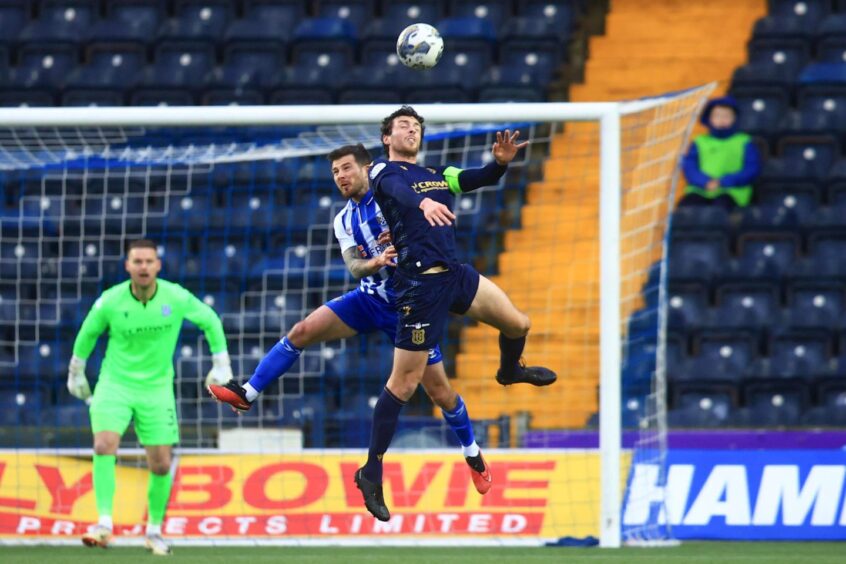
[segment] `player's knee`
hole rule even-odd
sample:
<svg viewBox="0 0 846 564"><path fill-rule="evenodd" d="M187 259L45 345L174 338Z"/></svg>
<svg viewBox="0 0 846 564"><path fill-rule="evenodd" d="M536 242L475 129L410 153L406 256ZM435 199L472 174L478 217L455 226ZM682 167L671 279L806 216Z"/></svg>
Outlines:
<svg viewBox="0 0 846 564"><path fill-rule="evenodd" d="M457 403L457 393L450 387L444 386L430 392L430 397L435 405L436 405L443 410L452 411L455 407Z"/></svg>
<svg viewBox="0 0 846 564"><path fill-rule="evenodd" d="M506 336L506 337L514 339L526 336L531 328L531 323L528 316L518 311L518 315L513 319L509 325L503 332Z"/></svg>
<svg viewBox="0 0 846 564"><path fill-rule="evenodd" d="M97 455L110 455L115 454L117 450L117 446L111 441L107 439L103 439L95 437L94 444L94 453Z"/></svg>
<svg viewBox="0 0 846 564"><path fill-rule="evenodd" d="M153 474L160 475L167 475L170 471L170 460L162 459L164 460L157 460L152 462L149 469Z"/></svg>
<svg viewBox="0 0 846 564"><path fill-rule="evenodd" d="M304 348L307 344L310 337L311 329L310 323L306 320L303 320L296 323L289 331L287 335L289 341L295 346L299 348Z"/></svg>

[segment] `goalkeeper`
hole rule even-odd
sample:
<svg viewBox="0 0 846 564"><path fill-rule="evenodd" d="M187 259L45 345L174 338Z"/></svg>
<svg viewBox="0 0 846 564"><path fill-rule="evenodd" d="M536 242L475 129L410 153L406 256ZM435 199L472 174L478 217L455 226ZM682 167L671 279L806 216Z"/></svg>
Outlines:
<svg viewBox="0 0 846 564"><path fill-rule="evenodd" d="M72 396L90 403L90 415L94 441L93 476L98 522L82 539L86 546L106 547L111 539L116 456L121 437L132 419L140 442L145 448L148 468L148 523L146 529L146 547L157 555L168 555L171 549L161 536L161 526L171 490L172 447L179 439L173 383L173 356L183 319L188 319L204 331L212 353L213 367L206 379L206 385L226 383L232 375L222 323L213 310L181 286L156 278L162 267L155 244L149 240L136 240L129 245L125 267L131 279L104 291L86 317L75 340L69 370L67 386ZM99 336L108 329L108 344L95 391L92 397L84 366Z"/></svg>

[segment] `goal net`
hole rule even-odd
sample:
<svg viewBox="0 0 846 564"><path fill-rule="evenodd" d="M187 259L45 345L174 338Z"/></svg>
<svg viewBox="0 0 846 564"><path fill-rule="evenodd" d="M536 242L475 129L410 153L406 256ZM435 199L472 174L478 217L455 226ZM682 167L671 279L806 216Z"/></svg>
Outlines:
<svg viewBox="0 0 846 564"><path fill-rule="evenodd" d="M457 239L461 258L495 281L532 320L525 359L555 369L560 380L546 389L496 384L499 353L496 331L455 317L441 346L452 384L463 396L494 477L494 488L484 497L474 491L456 438L421 389L405 409L385 464L385 491L394 518L384 524L367 515L351 477L366 455L373 405L392 367L392 345L379 333L310 347L284 377L270 386L247 414L237 416L213 402L202 388L211 361L202 333L186 322L174 358L180 439L172 471L175 480L162 532L176 542L544 543L569 538L616 547L622 541L657 541L672 538L664 516L663 463L666 452L665 387L662 358L663 250L679 160L701 105L713 87L628 103L417 106L428 125L420 163L468 168L488 163L496 130L519 129L532 144L519 154L501 183L457 198ZM264 355L294 323L325 302L357 286L347 272L333 234L333 217L345 204L333 184L326 153L343 144L363 142L375 155L381 151L378 123L394 106L333 107L24 109L0 111L0 203L0 542L74 542L97 518L91 471L92 440L87 405L70 397L64 385L73 342L82 321L100 292L126 279L123 263L127 242L144 237L156 241L163 265L160 277L183 285L217 311L223 322L236 378L246 381ZM119 451L114 519L118 543L138 543L146 518L146 473L142 450L130 426ZM88 362L88 379L95 385L107 338L105 333Z"/></svg>

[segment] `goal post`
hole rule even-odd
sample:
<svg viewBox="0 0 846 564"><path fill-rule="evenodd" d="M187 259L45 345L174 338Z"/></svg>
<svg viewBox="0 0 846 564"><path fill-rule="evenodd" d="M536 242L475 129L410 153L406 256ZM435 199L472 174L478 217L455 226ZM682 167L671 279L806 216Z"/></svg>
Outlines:
<svg viewBox="0 0 846 564"><path fill-rule="evenodd" d="M672 534L659 513L647 508L647 521L630 526L623 523L623 503L655 505L655 491L626 492L630 469L639 462L657 467L659 489L666 452L666 385L662 359L656 358L643 397L635 400L639 421L633 445L622 443L626 404L622 369L629 354L628 320L643 304L642 289L654 264L663 265L668 217L675 197L678 163L703 103L715 86L709 86L633 102L468 104L421 104L414 107L426 120L428 142L423 155L442 165L459 158L463 168L479 165L499 127L521 128L545 153L517 163L521 196L516 203L499 188L461 197L458 216L479 225L472 233L493 233L487 243L473 242L480 255L494 249L491 271L521 309L526 305L534 323L527 351L533 364L548 362L560 373L554 390L499 389L488 373L498 360L496 338L476 327L459 327L447 368L457 373L455 387L466 397L471 417L485 422L487 439L504 452L538 446L586 457L571 465L589 477L596 455L599 473L597 500L592 497L593 486L554 484L568 490L562 497L593 508L552 507L546 519L592 519L578 531L595 531L601 547L618 547L624 542L669 540ZM304 172L337 145L362 141L378 149L378 124L396 105L245 107L21 108L0 110L0 175L21 170L44 171L39 189L20 181L5 197L20 211L19 217L0 216L3 273L15 273L15 292L8 280L1 289L0 304L11 317L0 330L0 365L11 376L0 385L25 390L20 375L34 372L24 363L53 355L44 328L68 323L68 303L62 292L79 296L82 280L102 280L109 265L114 270L126 241L146 234L152 218L172 230L174 213L193 223L199 239L211 237L216 218L231 219L210 209L204 218L196 192L202 188L210 194L240 173L213 174L215 167L233 163L269 163L272 173L250 168L244 209L258 211L259 174L285 174L311 188L320 176L320 209L313 219L301 218L303 238L286 238L286 248L262 250L279 259L243 265L244 279L261 280L260 286L244 286L222 314L227 333L237 337L238 350L230 350L237 377L247 378L258 359L291 323L314 308L316 295L322 302L355 285L339 266L330 218L341 208L326 174ZM239 421L220 412L209 422L202 394L178 399L186 415L181 422L197 440L179 450L183 454L208 454L228 428L272 430L299 420L319 447L302 451L309 461L327 450L320 442L327 433L344 433L347 419L328 425L326 415L305 409L293 419L286 413L314 380L333 367L341 386L348 386L352 368L339 358L356 356L360 347L317 346L313 356L304 354L294 386L274 388L272 401L258 409L257 420ZM197 375L208 362L200 336L177 351L177 389L200 391ZM590 411L597 412L598 451L558 441L556 431L586 427ZM530 279L499 277L513 269L549 269L547 288L538 288ZM587 410L564 420L555 416L565 405L541 405L569 394ZM534 243L520 239L517 226L540 224L539 255L525 253ZM237 257L252 235L248 218L237 218L245 232L240 244L224 240L226 257ZM283 139L266 134L253 141L251 128L296 127L301 131ZM577 230L561 231L567 222L598 224L598 231L568 241ZM17 439L27 453L68 453ZM587 220L577 205L597 199L597 217ZM483 215L491 193L502 208L494 220ZM156 130L179 130L170 142L147 134ZM82 462L87 442L83 428L74 452ZM108 192L114 177L125 178L124 192ZM215 130L237 127L238 134L214 140ZM543 431L532 446L524 441L526 429ZM657 356L663 350L664 328L656 324ZM562 184L545 193L537 178ZM567 139L579 137L585 149L567 148ZM231 437L228 444L241 445L250 432ZM79 233L60 228L63 221L78 224ZM62 382L45 382L54 397ZM190 257L192 246L184 242L180 256ZM225 209L240 193L216 203ZM494 542L517 542L501 532ZM476 537L467 529L462 538L471 545ZM214 304L218 289L209 291L206 302ZM493 229L492 220L506 222L506 229ZM554 206L566 197L573 200L564 208ZM200 140L192 138L192 129L204 130ZM570 253L583 266L568 266ZM665 306L663 288L656 317ZM273 434L273 441L297 440ZM46 280L55 289L41 291ZM584 248L596 254L579 256Z"/></svg>

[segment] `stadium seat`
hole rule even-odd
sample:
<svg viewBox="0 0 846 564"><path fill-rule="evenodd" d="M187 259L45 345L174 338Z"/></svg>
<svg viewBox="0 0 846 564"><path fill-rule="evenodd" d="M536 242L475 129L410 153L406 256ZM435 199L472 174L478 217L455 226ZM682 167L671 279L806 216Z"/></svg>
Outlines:
<svg viewBox="0 0 846 564"><path fill-rule="evenodd" d="M787 16L804 18L814 22L818 21L830 12L831 6L829 0L768 0L770 14L778 16Z"/></svg>
<svg viewBox="0 0 846 564"><path fill-rule="evenodd" d="M224 63L210 74L207 80L207 85L219 88L237 90L249 89L265 91L279 84L278 74L285 66L284 53L276 45L250 46L241 43L231 45L226 49Z"/></svg>
<svg viewBox="0 0 846 564"><path fill-rule="evenodd" d="M124 92L135 85L145 64L145 55L143 51L132 47L124 48L109 48L105 45L99 45L89 51L89 62L74 69L68 76L65 85L66 89L63 99L67 105L81 105L77 103L69 103L74 100L99 100L98 94L102 95L104 101L117 97L115 105L123 105L122 100Z"/></svg>
<svg viewBox="0 0 846 564"><path fill-rule="evenodd" d="M88 30L97 17L97 11L95 2L88 0L45 0L40 7L39 19L29 22L20 32L18 39L22 42L30 42L42 44L50 42L63 42L73 44L80 44L87 35Z"/></svg>
<svg viewBox="0 0 846 564"><path fill-rule="evenodd" d="M668 294L667 326L669 330L689 330L700 326L705 323L709 309L707 292L704 286L697 284L680 285L676 284L670 286Z"/></svg>
<svg viewBox="0 0 846 564"><path fill-rule="evenodd" d="M801 424L806 426L819 427L832 427L840 429L846 426L846 407L840 406L830 407L832 406L819 406L814 407L807 411L802 415Z"/></svg>
<svg viewBox="0 0 846 564"><path fill-rule="evenodd" d="M844 298L844 290L842 284L797 282L790 285L788 291L789 315L789 325L794 328L805 327L819 327L834 329L846 312L846 304Z"/></svg>
<svg viewBox="0 0 846 564"><path fill-rule="evenodd" d="M748 42L749 62L753 64L769 64L782 65L788 67L795 72L801 69L810 60L810 44L808 40L792 38L759 38Z"/></svg>
<svg viewBox="0 0 846 564"><path fill-rule="evenodd" d="M846 82L846 62L839 62L837 63L813 63L805 66L799 75L798 82L800 86L807 85L828 85L843 86Z"/></svg>
<svg viewBox="0 0 846 564"><path fill-rule="evenodd" d="M793 376L808 377L814 377L825 375L829 370L829 360L831 356L831 339L828 332L812 331L806 328L794 331L774 329L775 334L771 337L769 346L771 365L771 375L775 377L789 377Z"/></svg>
<svg viewBox="0 0 846 564"><path fill-rule="evenodd" d="M436 22L441 20L444 14L443 0L402 0L396 1L382 0L381 12L386 23L386 29L394 29L394 35L398 35L399 31L414 23L421 22Z"/></svg>
<svg viewBox="0 0 846 564"><path fill-rule="evenodd" d="M743 332L729 332L718 330L702 332L694 341L695 354L704 359L709 359L716 366L720 366L732 374L739 376L758 358L758 343L753 333Z"/></svg>
<svg viewBox="0 0 846 564"><path fill-rule="evenodd" d="M824 63L841 63L846 61L846 26L846 13L839 13L830 15L823 19L820 23L816 31L816 46L817 60Z"/></svg>
<svg viewBox="0 0 846 564"><path fill-rule="evenodd" d="M811 38L816 28L816 22L808 18L793 14L786 14L784 15L770 15L763 17L756 21L753 30L753 39L769 38L806 40Z"/></svg>
<svg viewBox="0 0 846 564"><path fill-rule="evenodd" d="M358 30L363 30L364 28L373 17L375 12L373 4L373 0L322 0L318 5L316 16L323 18L337 18L348 21Z"/></svg>
<svg viewBox="0 0 846 564"><path fill-rule="evenodd" d="M752 232L741 235L738 239L738 248L741 271L749 273L755 273L755 277L771 276L777 279L781 277L793 263L799 255L800 240L795 233L756 233Z"/></svg>
<svg viewBox="0 0 846 564"><path fill-rule="evenodd" d="M740 427L766 427L771 428L776 427L795 426L799 421L801 412L793 403L781 403L776 400L777 405L758 404L754 406L741 408L737 410L730 421L730 425Z"/></svg>
<svg viewBox="0 0 846 564"><path fill-rule="evenodd" d="M735 407L736 399L729 393L717 391L712 392L702 391L689 391L681 394L677 397L674 411L675 415L670 418L670 425L678 427L693 426L715 427L726 425Z"/></svg>
<svg viewBox="0 0 846 564"><path fill-rule="evenodd" d="M135 43L147 46L155 42L160 28L166 17L165 7L160 3L141 0L111 0L106 4L107 14L105 18L96 20L88 29L87 40L94 44Z"/></svg>
<svg viewBox="0 0 846 564"><path fill-rule="evenodd" d="M159 37L164 40L175 42L182 40L189 41L204 41L215 42L221 40L228 22L233 19L233 8L232 3L226 0L178 0L175 17L164 23L159 31Z"/></svg>
<svg viewBox="0 0 846 564"><path fill-rule="evenodd" d="M714 321L720 326L738 328L749 328L754 329L771 325L776 318L780 310L780 306L777 286L765 283L750 283L732 283L721 285L716 292L716 309L714 313Z"/></svg>
<svg viewBox="0 0 846 564"><path fill-rule="evenodd" d="M11 77L10 86L26 89L44 90L56 94L64 85L69 71L76 66L78 59L78 52L75 46L64 44L57 44L47 43L43 45L29 44L22 46L19 53L19 61Z"/></svg>
<svg viewBox="0 0 846 564"><path fill-rule="evenodd" d="M511 15L511 2L507 0L451 0L449 12L453 17L470 18L475 18L485 20L491 23L494 29L497 30L501 28L504 22L508 20Z"/></svg>
<svg viewBox="0 0 846 564"><path fill-rule="evenodd" d="M788 107L788 98L783 91L777 90L770 93L764 92L747 91L742 88L737 88L732 93L737 101L739 112L738 128L752 135L758 135L768 138L776 132L783 117Z"/></svg>
<svg viewBox="0 0 846 564"><path fill-rule="evenodd" d="M215 58L213 49L210 45L202 43L184 44L162 42L156 49L155 62L143 71L139 90L133 94L134 104L140 104L137 97L146 92L154 91L153 99L160 98L169 103L193 102L193 94L201 88L213 67Z"/></svg>
<svg viewBox="0 0 846 564"><path fill-rule="evenodd" d="M518 16L541 17L545 19L556 29L561 30L562 36L567 37L575 25L577 13L573 3L565 2L554 2L547 0L528 0L517 4Z"/></svg>
<svg viewBox="0 0 846 564"><path fill-rule="evenodd" d="M735 91L739 88L767 88L770 92L777 91L789 99L795 86L797 74L796 70L789 66L768 62L763 63L747 64L737 68L733 73L731 90Z"/></svg>
<svg viewBox="0 0 846 564"><path fill-rule="evenodd" d="M686 233L671 233L668 261L669 275L671 279L680 280L686 279L695 280L707 280L721 268L728 258L728 250L727 241L724 235L717 233L700 234Z"/></svg>
<svg viewBox="0 0 846 564"><path fill-rule="evenodd" d="M354 52L348 45L327 44L307 42L295 45L292 52L292 63L296 66L307 68L311 67L324 69L331 73L341 74L353 64Z"/></svg>
<svg viewBox="0 0 846 564"><path fill-rule="evenodd" d="M0 5L0 44L8 47L12 47L17 43L17 39L20 32L27 24L29 20L29 14L26 3L22 2L20 3L4 4Z"/></svg>
<svg viewBox="0 0 846 564"><path fill-rule="evenodd" d="M840 151L838 143L833 138L826 136L787 136L781 138L778 144L778 151L781 156L778 160L783 170L771 165L778 159L772 159L765 164L761 179L769 179L776 176L787 177L791 179L822 179L826 177L832 165Z"/></svg>

